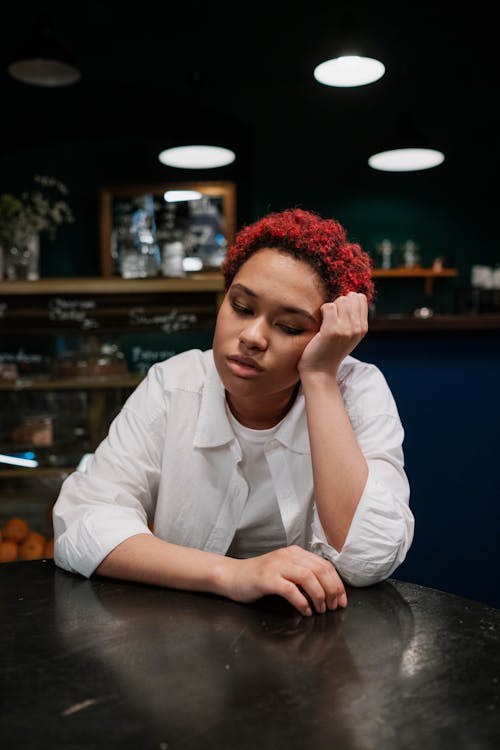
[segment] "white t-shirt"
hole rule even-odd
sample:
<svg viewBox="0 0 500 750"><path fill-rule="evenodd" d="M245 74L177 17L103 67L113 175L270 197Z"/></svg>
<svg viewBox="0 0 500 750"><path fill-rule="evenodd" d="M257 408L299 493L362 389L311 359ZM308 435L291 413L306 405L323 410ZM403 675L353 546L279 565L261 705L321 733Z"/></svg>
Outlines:
<svg viewBox="0 0 500 750"><path fill-rule="evenodd" d="M227 552L229 556L243 558L259 555L286 546L286 535L272 481L271 473L265 455L264 447L275 435L279 425L266 429L258 430L249 428L240 424L227 407L228 417L242 450L242 459L240 465L241 472L249 487L249 491L235 535Z"/></svg>

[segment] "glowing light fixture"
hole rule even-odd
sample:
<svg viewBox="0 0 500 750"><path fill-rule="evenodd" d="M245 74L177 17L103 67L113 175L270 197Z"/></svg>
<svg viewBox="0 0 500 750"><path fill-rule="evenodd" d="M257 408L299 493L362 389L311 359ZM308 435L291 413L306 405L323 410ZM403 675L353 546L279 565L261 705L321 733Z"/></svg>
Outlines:
<svg viewBox="0 0 500 750"><path fill-rule="evenodd" d="M80 72L70 64L59 60L40 57L20 60L10 64L8 67L8 71L11 76L21 82L37 86L48 87L66 86L77 82L81 77Z"/></svg>
<svg viewBox="0 0 500 750"><path fill-rule="evenodd" d="M368 162L369 166L376 170L394 172L418 171L432 168L441 164L445 158L444 154L439 150L427 148L397 148L376 153L369 157Z"/></svg>
<svg viewBox="0 0 500 750"><path fill-rule="evenodd" d="M439 148L435 136L421 130L417 114L408 106L407 110L399 112L390 131L384 134L383 139L372 152L368 159L369 166L375 170L391 172L410 172L430 169L439 166L445 159L445 155Z"/></svg>
<svg viewBox="0 0 500 750"><path fill-rule="evenodd" d="M314 78L319 82L327 86L342 87L354 87L366 85L378 80L385 74L385 67L382 62L374 58L357 55L344 55L327 60L316 67L313 72Z"/></svg>
<svg viewBox="0 0 500 750"><path fill-rule="evenodd" d="M39 466L38 461L34 459L35 454L30 451L22 454L16 455L0 454L0 463L23 467L28 468L35 468Z"/></svg>
<svg viewBox="0 0 500 750"><path fill-rule="evenodd" d="M166 165L178 168L197 169L215 168L225 166L231 163L236 159L235 154L232 150L218 146L202 145L187 145L166 149L159 154L159 161Z"/></svg>
<svg viewBox="0 0 500 750"><path fill-rule="evenodd" d="M8 73L15 79L23 83L44 87L54 87L72 85L81 79L81 73L68 52L60 43L53 32L51 23L47 18L42 18L37 22L31 37L19 51L15 58L7 67Z"/></svg>
<svg viewBox="0 0 500 750"><path fill-rule="evenodd" d="M202 198L202 193L198 191L192 190L169 190L164 193L164 200L169 203L174 202L178 202L198 200Z"/></svg>

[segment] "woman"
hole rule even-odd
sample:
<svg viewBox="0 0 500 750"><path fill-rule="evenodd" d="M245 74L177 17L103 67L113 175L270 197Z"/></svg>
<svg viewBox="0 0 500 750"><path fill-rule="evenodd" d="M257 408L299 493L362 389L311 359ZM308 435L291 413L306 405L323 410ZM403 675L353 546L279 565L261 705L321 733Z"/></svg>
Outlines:
<svg viewBox="0 0 500 750"><path fill-rule="evenodd" d="M380 370L349 355L367 332L368 304L373 295L369 256L348 240L342 225L299 208L271 214L241 230L222 264L227 293L218 313L212 350L190 350L155 365L128 400L84 470L67 477L54 508L55 560L60 567L89 576L93 573L157 585L220 594L247 603L267 594L281 595L305 616L347 606L345 582L357 587L387 579L404 559L413 537L413 517L409 508L409 488L403 465L403 431L393 397Z"/></svg>

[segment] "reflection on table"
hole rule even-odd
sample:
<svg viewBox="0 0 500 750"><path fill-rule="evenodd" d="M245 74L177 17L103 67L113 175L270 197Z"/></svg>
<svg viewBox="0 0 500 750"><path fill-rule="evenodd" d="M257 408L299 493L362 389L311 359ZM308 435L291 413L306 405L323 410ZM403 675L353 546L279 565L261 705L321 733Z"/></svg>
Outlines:
<svg viewBox="0 0 500 750"><path fill-rule="evenodd" d="M253 604L238 604L216 596L169 590L97 578L89 581L56 569L51 561L0 565L0 610L1 666L4 701L0 726L4 747L43 748L129 748L253 750L313 750L321 748L400 750L415 748L496 749L500 736L499 709L499 637L500 611L452 595L393 580L365 589L350 589L348 609L304 619L279 597L267 597Z"/></svg>

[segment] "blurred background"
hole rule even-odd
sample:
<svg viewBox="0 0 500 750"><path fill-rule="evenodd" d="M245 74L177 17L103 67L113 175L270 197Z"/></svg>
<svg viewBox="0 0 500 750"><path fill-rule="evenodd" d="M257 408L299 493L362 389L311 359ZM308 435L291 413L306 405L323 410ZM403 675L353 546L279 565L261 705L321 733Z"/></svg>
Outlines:
<svg viewBox="0 0 500 750"><path fill-rule="evenodd" d="M0 29L0 192L21 192L34 174L50 174L66 183L75 221L61 228L53 242L42 240L41 277L99 276L102 272L99 242L99 191L103 186L202 180L228 180L236 186L236 229L270 211L297 205L338 219L380 266L378 247L385 238L398 245L411 239L418 245L421 265L430 268L437 258L458 275L435 283L431 297L424 295L422 282L378 287L377 314L408 315L425 304L437 315L478 314L479 309L466 309L473 266L500 267L496 179L499 163L499 144L497 28L490 4L478 3L461 11L451 3L315 2L294 6L288 2L145 3L129 8L117 2L19 2L3 8ZM416 523L415 543L398 576L500 605L498 582L498 457L500 325L489 317L488 327L460 321L444 329L372 331L354 354L380 365L396 397L406 431L405 449ZM81 75L70 85L51 87L27 84L9 75L8 65L23 55L42 27L48 27ZM315 66L341 52L355 50L383 61L386 74L370 85L348 88L325 86L313 77ZM372 169L367 162L371 154L396 143L405 129L409 139L442 151L446 159L439 166L421 171L392 173ZM199 170L172 168L159 162L159 151L188 143L212 143L234 150L235 160L224 167Z"/></svg>
<svg viewBox="0 0 500 750"><path fill-rule="evenodd" d="M233 2L147 3L128 10L118 2L22 2L5 7L0 30L0 80L2 103L0 154L0 190L22 189L34 171L52 173L68 185L77 220L45 254L46 274L99 274L97 186L119 182L229 179L237 183L238 226L269 211L297 205L334 216L344 222L351 236L373 253L383 237L398 242L410 237L419 243L424 262L444 255L448 264L460 268L462 283L468 281L471 264L498 261L495 176L499 154L499 117L495 103L498 87L498 61L495 54L495 25L488 5L480 3L462 14L449 3L372 3L354 2L317 2L293 8L288 2L255 2L237 11ZM42 25L47 25L81 72L81 79L69 86L41 87L19 82L8 74L7 65L21 55ZM397 174L374 171L366 160L404 126L445 154L445 162L432 170ZM349 47L380 59L387 69L383 77L370 85L352 88L336 88L319 84L312 75L316 65ZM226 167L195 172L166 166L157 161L159 150L185 143L214 143L234 149L237 159Z"/></svg>

